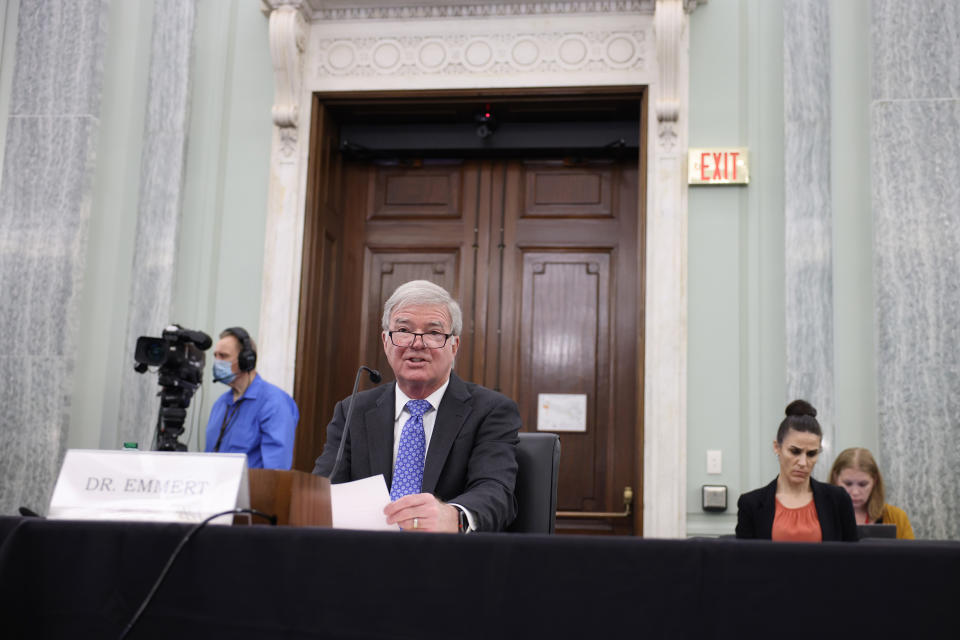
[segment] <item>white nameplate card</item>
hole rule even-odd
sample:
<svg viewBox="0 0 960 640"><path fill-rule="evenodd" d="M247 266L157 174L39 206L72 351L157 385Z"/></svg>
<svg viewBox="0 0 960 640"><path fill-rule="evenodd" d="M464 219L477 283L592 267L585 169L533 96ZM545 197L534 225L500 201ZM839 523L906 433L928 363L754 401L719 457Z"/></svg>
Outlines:
<svg viewBox="0 0 960 640"><path fill-rule="evenodd" d="M216 513L232 509L249 507L247 460L245 454L93 450L67 450L51 501L47 516L52 519L199 522ZM213 523L232 524L233 515L216 518Z"/></svg>

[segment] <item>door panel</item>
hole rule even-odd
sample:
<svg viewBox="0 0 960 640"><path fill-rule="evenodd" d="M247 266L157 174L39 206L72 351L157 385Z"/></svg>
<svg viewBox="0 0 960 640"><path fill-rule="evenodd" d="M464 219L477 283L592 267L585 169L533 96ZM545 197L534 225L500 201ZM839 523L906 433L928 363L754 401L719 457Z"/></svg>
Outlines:
<svg viewBox="0 0 960 640"><path fill-rule="evenodd" d="M558 501L560 511L622 512L624 488L628 486L638 495L642 453L637 437L637 339L641 326L637 287L637 164L632 161L599 160L575 165L559 161L510 161L505 172L504 237L502 332L501 352L516 354L498 371L500 385L520 404L526 430L537 431L538 396L542 393L570 393L587 395L586 432L559 432L562 449ZM633 518L560 518L557 531L633 534Z"/></svg>
<svg viewBox="0 0 960 640"><path fill-rule="evenodd" d="M517 372L520 381L517 401L524 410L523 419L527 429L536 431L540 393L586 395L586 432L561 432L563 460L559 476L558 510L597 510L603 503L605 466L604 461L604 427L613 423L609 408L609 297L610 263L608 254L600 253L525 251L523 255L523 275L519 351L522 365Z"/></svg>
<svg viewBox="0 0 960 640"><path fill-rule="evenodd" d="M525 169L526 179L526 197L524 217L608 217L612 216L611 193L612 167L590 167L585 169L561 168L547 164L528 164Z"/></svg>
<svg viewBox="0 0 960 640"><path fill-rule="evenodd" d="M381 321L383 304L398 285L413 279L425 279L442 286L461 302L465 331L473 312L474 299L478 165L455 161L444 161L439 164L415 167L400 167L379 164L351 165L351 170L362 174L367 186L367 198L348 198L347 209L354 217L366 219L362 237L365 258L361 286L364 298L361 332L364 362L380 370L386 382L394 379L381 346ZM458 355L455 369L467 379L471 379L472 353L467 349Z"/></svg>
<svg viewBox="0 0 960 640"><path fill-rule="evenodd" d="M371 184L373 195L370 219L404 218L460 218L462 214L460 194L463 174L463 166L459 164L451 166L438 166L427 168L385 168L375 172Z"/></svg>
<svg viewBox="0 0 960 640"><path fill-rule="evenodd" d="M382 373L384 381L393 381L394 377L383 350L381 337L382 325L382 312L384 303L398 286L411 280L429 280L443 287L457 297L461 256L456 247L444 252L411 251L403 252L370 249L364 287L366 298L365 358L364 362L369 363Z"/></svg>
<svg viewBox="0 0 960 640"><path fill-rule="evenodd" d="M340 272L343 264L344 228L341 201L342 158L337 149L336 124L326 109L320 106L313 111L314 152L309 179L304 228L301 300L313 300L313 304L301 304L298 334L298 352L310 356L299 359L294 392L302 419L296 433L293 468L312 471L314 461L322 452L324 432L317 427L320 420L327 420L332 413L333 403L342 396L342 389L336 386L337 377L331 374L338 351L339 315L333 310L340 308L344 295L339 287Z"/></svg>

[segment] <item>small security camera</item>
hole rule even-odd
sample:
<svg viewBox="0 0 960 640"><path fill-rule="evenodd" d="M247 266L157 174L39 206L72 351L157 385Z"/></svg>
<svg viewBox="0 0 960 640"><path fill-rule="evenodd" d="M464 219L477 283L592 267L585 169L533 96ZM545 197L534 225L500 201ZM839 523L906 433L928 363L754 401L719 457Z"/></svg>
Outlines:
<svg viewBox="0 0 960 640"><path fill-rule="evenodd" d="M479 138L484 139L488 138L493 135L496 129L496 122L492 111L487 104L487 107L475 116L475 120L477 123L476 134Z"/></svg>

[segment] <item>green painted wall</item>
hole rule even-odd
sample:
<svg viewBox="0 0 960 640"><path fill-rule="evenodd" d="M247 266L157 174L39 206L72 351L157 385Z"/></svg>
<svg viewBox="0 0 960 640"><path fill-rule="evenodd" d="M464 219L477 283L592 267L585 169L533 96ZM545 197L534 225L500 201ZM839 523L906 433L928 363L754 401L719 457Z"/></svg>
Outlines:
<svg viewBox="0 0 960 640"><path fill-rule="evenodd" d="M749 467L756 457L754 437L766 405L759 384L784 386L783 345L782 296L783 266L776 253L763 250L773 243L782 248L782 186L776 167L782 166L782 120L759 120L761 114L782 113L782 63L775 37L765 41L759 34L782 29L778 1L757 6L747 2L719 0L698 8L691 18L690 147L749 147L752 183L748 186L694 186L689 191L688 298L688 463L687 486L688 533L693 536L733 532L736 497L761 473ZM703 484L727 485L729 510L724 514L705 514L700 507ZM723 474L706 474L706 451L713 449L722 451ZM760 133L764 125L778 132L774 138Z"/></svg>
<svg viewBox="0 0 960 640"><path fill-rule="evenodd" d="M194 52L191 120L176 284L174 290L173 317L183 324L206 331L215 339L221 330L230 326L243 325L255 339L258 331L272 128L273 72L269 54L268 21L255 4L242 0L227 2L204 0L198 3ZM190 433L190 450L202 450L204 429L213 401L228 388L211 382L212 349L208 352L203 393L194 398L192 412L199 429Z"/></svg>
<svg viewBox="0 0 960 640"><path fill-rule="evenodd" d="M831 80L832 108L832 182L834 217L834 274L836 415L836 439L833 447L837 452L852 446L866 447L875 453L879 450L876 388L874 287L873 278L873 235L871 202L869 4L867 0L851 0L830 3L831 49L839 54L832 56Z"/></svg>
<svg viewBox="0 0 960 640"><path fill-rule="evenodd" d="M787 400L785 388L784 211L783 138L783 0L711 0L691 16L690 147L747 146L751 154L751 185L743 187L691 187L689 202L688 497L688 535L730 534L734 531L738 494L766 484L779 471L771 446ZM835 379L837 450L854 445L876 447L877 438L873 335L872 234L869 203L869 83L868 50L869 20L867 0L831 3L831 93L832 145L831 187L834 211ZM722 515L702 512L701 485L720 484L728 486L728 511ZM706 474L706 450L723 451L723 474Z"/></svg>
<svg viewBox="0 0 960 640"><path fill-rule="evenodd" d="M192 62L191 111L176 276L170 321L214 335L227 326L241 324L257 335L270 153L273 76L269 55L268 22L255 2L202 0L198 1ZM120 371L133 365L133 345L122 344L126 330L136 221L153 13L153 2L111 2L100 130L86 273L81 298L79 353L68 448L116 448ZM202 433L213 399L226 388L207 382L192 402L184 440L195 451L203 444ZM209 381L211 356L209 351L205 376ZM160 336L161 326L150 334Z"/></svg>
<svg viewBox="0 0 960 640"><path fill-rule="evenodd" d="M67 448L119 448L117 423L122 369L133 366L133 345L123 345L127 327L138 203L153 12L153 2L115 2L110 5L99 136L88 239L86 270L79 303L78 351L70 425Z"/></svg>

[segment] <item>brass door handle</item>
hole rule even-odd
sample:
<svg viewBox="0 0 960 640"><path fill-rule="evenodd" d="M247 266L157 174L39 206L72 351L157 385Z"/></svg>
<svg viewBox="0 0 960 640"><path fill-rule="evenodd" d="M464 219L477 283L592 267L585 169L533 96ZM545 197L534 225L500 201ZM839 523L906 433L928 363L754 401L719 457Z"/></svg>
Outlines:
<svg viewBox="0 0 960 640"><path fill-rule="evenodd" d="M621 512L595 512L573 511L557 511L555 516L566 518L625 518L631 516L631 508L633 500L633 491L631 486L625 486L623 493L623 498L624 510Z"/></svg>

